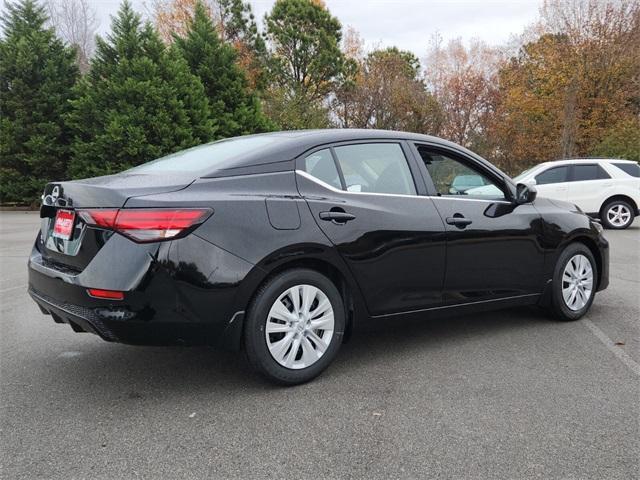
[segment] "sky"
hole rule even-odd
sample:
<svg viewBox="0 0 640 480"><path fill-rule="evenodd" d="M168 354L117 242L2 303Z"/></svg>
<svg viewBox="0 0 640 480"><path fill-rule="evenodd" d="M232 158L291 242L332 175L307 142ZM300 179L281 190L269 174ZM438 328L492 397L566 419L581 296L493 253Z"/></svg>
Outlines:
<svg viewBox="0 0 640 480"><path fill-rule="evenodd" d="M466 41L473 39L480 39L491 45L500 45L509 41L513 35L518 35L536 20L542 0L365 0L324 0L331 13L339 19L344 27L351 26L357 30L365 42L365 50L379 47L394 46L411 51L420 57L426 53L429 40L437 33L446 41L459 37ZM90 0L97 12L100 23L99 34L109 30L109 15L115 14L119 5L119 0ZM260 21L273 5L275 0L250 0L254 12ZM141 0L132 0L134 7L141 12L148 12L149 1Z"/></svg>

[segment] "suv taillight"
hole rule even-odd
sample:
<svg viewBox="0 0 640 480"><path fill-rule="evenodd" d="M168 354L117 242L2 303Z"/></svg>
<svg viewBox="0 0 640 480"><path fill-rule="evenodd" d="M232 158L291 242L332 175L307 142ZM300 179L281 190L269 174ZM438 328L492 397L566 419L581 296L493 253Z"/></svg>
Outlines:
<svg viewBox="0 0 640 480"><path fill-rule="evenodd" d="M152 208L148 209L81 209L76 212L87 225L115 230L137 242L152 242L178 238L186 234L206 220L212 213L211 209L201 208L167 209Z"/></svg>

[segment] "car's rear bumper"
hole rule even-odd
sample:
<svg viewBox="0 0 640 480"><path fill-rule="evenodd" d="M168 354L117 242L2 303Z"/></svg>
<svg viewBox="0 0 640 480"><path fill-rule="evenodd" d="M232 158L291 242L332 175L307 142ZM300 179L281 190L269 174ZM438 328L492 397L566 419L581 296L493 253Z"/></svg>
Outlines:
<svg viewBox="0 0 640 480"><path fill-rule="evenodd" d="M238 346L245 308L237 301L242 282L252 265L197 237L192 236L169 243L158 244L154 250L134 244L120 253L129 256L129 262L113 262L110 268L103 268L99 271L89 268L80 273L70 273L47 262L36 247L29 258L29 293L45 314L50 314L55 322L68 324L77 332L88 332L96 334L106 341L138 345L208 345L234 348ZM87 288L95 288L124 291L124 300L109 300L90 297ZM195 264L208 268L206 272L197 269ZM97 259L102 265L106 259ZM131 265L138 265L137 269L132 269Z"/></svg>
<svg viewBox="0 0 640 480"><path fill-rule="evenodd" d="M96 334L106 341L138 345L209 345L209 340L216 337L215 332L211 325L202 323L174 322L151 323L139 320L134 316L125 319L125 315L130 315L131 311L126 307L108 309L91 307L68 303L51 297L37 291L31 285L28 292L44 314L51 315L56 323L68 323L75 332L86 332Z"/></svg>

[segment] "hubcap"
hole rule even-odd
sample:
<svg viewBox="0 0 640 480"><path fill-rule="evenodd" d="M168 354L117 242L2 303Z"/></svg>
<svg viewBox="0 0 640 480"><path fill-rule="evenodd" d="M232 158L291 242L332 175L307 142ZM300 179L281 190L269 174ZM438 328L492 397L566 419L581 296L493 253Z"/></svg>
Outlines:
<svg viewBox="0 0 640 480"><path fill-rule="evenodd" d="M279 364L287 368L298 369L306 368L318 361L329 347L334 332L334 317L332 305L327 296L323 291L311 285L297 285L290 288L280 295L271 308L268 315L265 331L266 342L271 355Z"/></svg>
<svg viewBox="0 0 640 480"><path fill-rule="evenodd" d="M607 214L607 218L610 223L615 226L620 227L625 226L629 221L631 217L631 213L628 207L622 204L616 204L608 209Z"/></svg>
<svg viewBox="0 0 640 480"><path fill-rule="evenodd" d="M592 295L593 287L593 270L590 262L588 258L581 254L577 254L570 259L564 269L562 280L562 292L565 303L570 310L577 311L583 308L587 303Z"/></svg>

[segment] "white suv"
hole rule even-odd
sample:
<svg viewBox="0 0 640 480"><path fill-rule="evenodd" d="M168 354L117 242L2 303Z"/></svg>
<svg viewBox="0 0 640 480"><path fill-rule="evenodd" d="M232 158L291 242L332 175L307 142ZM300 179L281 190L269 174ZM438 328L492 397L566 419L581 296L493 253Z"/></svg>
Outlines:
<svg viewBox="0 0 640 480"><path fill-rule="evenodd" d="M514 178L515 182L536 185L539 196L571 202L591 216L600 218L605 227L615 229L624 229L631 225L635 216L639 214L640 198L640 165L633 161L610 159L574 159L541 163Z"/></svg>

